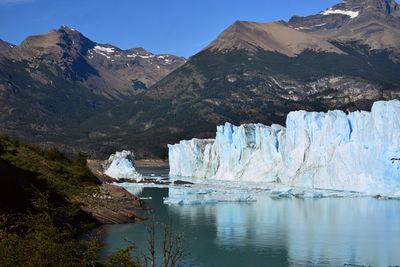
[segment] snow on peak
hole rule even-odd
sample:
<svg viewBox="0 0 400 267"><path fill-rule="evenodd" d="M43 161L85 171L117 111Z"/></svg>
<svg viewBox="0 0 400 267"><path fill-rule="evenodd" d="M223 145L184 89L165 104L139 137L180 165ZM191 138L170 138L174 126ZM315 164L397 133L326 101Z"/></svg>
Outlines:
<svg viewBox="0 0 400 267"><path fill-rule="evenodd" d="M115 49L111 47L107 47L96 45L94 49L96 51L98 51L108 53L114 53L115 51Z"/></svg>
<svg viewBox="0 0 400 267"><path fill-rule="evenodd" d="M342 10L329 8L329 9L320 13L320 14L325 15L337 14L341 14L344 15L349 16L353 19L359 16L359 11Z"/></svg>
<svg viewBox="0 0 400 267"><path fill-rule="evenodd" d="M143 179L142 175L138 173L134 167L134 155L131 151L123 150L125 151L113 153L103 164L104 173L109 176L116 179L129 179L139 181Z"/></svg>
<svg viewBox="0 0 400 267"><path fill-rule="evenodd" d="M76 31L76 30L65 25L62 25L61 28L64 29L72 31Z"/></svg>

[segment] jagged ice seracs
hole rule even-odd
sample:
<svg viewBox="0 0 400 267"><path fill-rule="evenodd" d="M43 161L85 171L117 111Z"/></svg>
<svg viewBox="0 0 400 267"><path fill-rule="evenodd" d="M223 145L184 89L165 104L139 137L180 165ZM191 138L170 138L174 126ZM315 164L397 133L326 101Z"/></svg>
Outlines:
<svg viewBox="0 0 400 267"><path fill-rule="evenodd" d="M247 181L263 181L267 183L277 183L293 187L316 189L328 189L354 191L372 194L399 194L400 190L400 100L374 102L371 112L359 111L348 113L336 110L325 113L297 111L288 114L285 127L278 125L267 126L260 124L247 124L239 126L235 126L228 123L218 127L215 139L182 141L178 144L169 146L170 175L224 180Z"/></svg>

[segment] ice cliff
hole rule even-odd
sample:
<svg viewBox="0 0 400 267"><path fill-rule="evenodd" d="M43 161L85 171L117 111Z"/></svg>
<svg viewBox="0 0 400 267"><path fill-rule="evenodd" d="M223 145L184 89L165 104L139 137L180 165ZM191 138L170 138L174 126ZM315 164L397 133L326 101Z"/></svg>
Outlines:
<svg viewBox="0 0 400 267"><path fill-rule="evenodd" d="M142 180L142 175L138 173L134 167L134 154L130 151L123 150L125 151L113 153L103 164L104 173L109 176L116 179L126 179L138 181Z"/></svg>
<svg viewBox="0 0 400 267"><path fill-rule="evenodd" d="M237 127L227 123L223 126L217 127L216 139L182 141L178 144L169 146L170 175L227 180L256 181L274 182L289 186L316 189L350 190L374 194L394 194L400 192L400 101L381 101L374 103L371 112L359 111L347 114L342 111L331 111L324 113L298 111L289 113L286 122L286 128L278 125L266 126L259 124L248 124Z"/></svg>

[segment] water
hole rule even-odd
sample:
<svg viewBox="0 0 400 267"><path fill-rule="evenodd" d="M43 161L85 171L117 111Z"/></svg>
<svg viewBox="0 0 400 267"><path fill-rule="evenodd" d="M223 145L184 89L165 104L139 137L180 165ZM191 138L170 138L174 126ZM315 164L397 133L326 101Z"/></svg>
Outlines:
<svg viewBox="0 0 400 267"><path fill-rule="evenodd" d="M273 198L266 196L257 196L257 202L243 203L232 202L201 205L163 205L163 198L168 196L169 188L145 188L136 192L142 197L153 197L145 202L152 208L155 221L162 222L169 218L172 222L172 229L184 231L191 254L187 262L200 266L339 266L346 264L376 266L391 266L400 265L400 200L381 200L370 198L325 198L319 199ZM146 223L102 226L103 256L129 245L128 239L141 248L145 248L147 235L145 227ZM161 231L157 231L158 240L161 240ZM159 169L157 175L163 174Z"/></svg>

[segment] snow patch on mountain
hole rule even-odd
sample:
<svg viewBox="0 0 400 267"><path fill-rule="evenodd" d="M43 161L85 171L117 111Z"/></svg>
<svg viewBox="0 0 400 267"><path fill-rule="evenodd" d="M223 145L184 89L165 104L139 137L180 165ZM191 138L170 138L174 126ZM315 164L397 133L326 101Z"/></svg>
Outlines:
<svg viewBox="0 0 400 267"><path fill-rule="evenodd" d="M114 53L115 51L115 49L111 47L106 47L97 45L94 47L94 51L95 49L98 53L99 51L101 52L110 53Z"/></svg>
<svg viewBox="0 0 400 267"><path fill-rule="evenodd" d="M353 19L359 16L359 11L341 10L329 8L329 9L320 13L320 14L324 15L339 14L349 16Z"/></svg>

